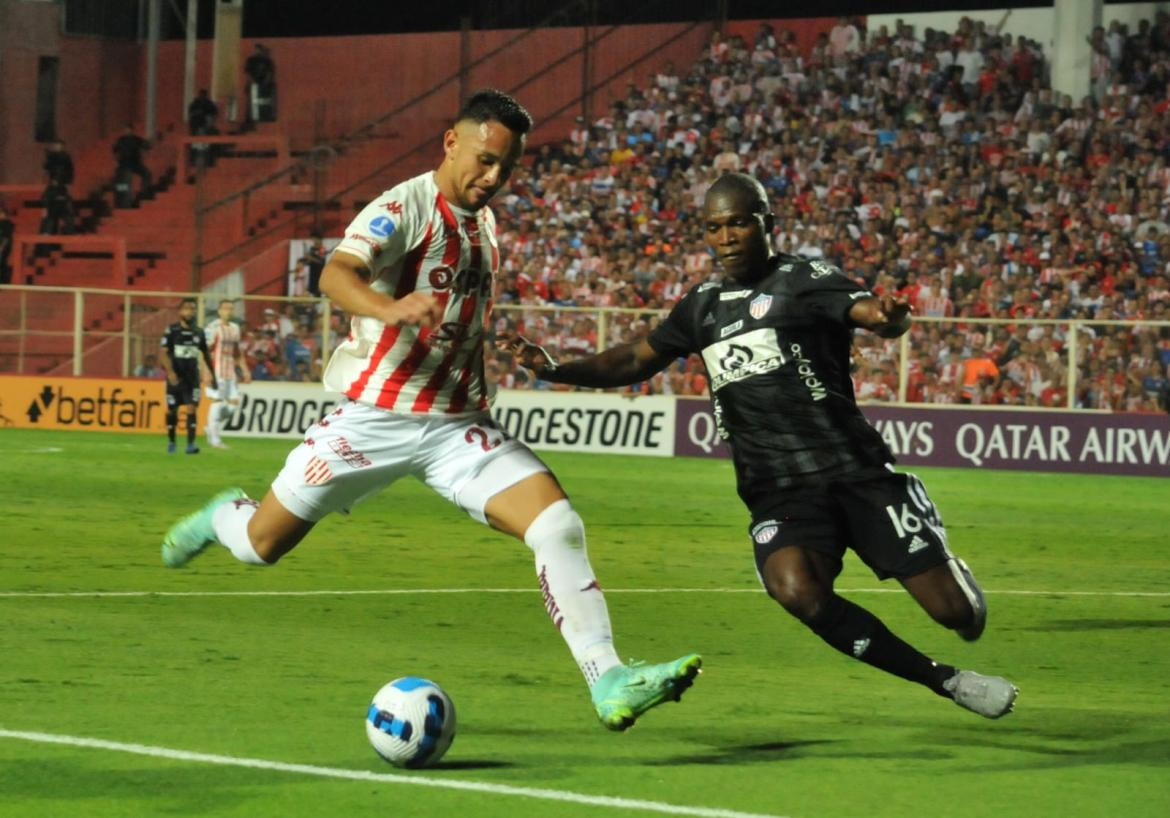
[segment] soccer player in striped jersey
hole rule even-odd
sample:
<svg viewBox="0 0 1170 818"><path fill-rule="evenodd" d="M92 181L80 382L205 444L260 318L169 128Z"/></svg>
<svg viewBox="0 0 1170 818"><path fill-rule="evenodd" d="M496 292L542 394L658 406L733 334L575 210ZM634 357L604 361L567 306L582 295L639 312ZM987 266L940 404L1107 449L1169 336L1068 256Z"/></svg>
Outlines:
<svg viewBox="0 0 1170 818"><path fill-rule="evenodd" d="M218 386L207 390L207 395L211 400L205 432L210 445L215 448L228 448L221 439L221 431L239 406L240 400L238 389L237 369L245 384L251 380L241 346L241 333L239 325L233 320L234 304L230 299L220 301L216 318L206 326L205 332L212 362L211 369L217 378Z"/></svg>
<svg viewBox="0 0 1170 818"><path fill-rule="evenodd" d="M438 169L405 181L376 198L353 220L322 274L321 290L353 318L349 338L335 351L323 377L326 386L349 399L309 429L260 503L248 499L240 489L228 489L174 525L163 539L164 563L178 568L216 541L243 563L271 565L297 545L321 518L332 511L344 511L402 477L415 476L477 520L524 541L535 554L535 568L545 607L585 677L598 718L610 729L623 730L649 708L680 697L697 675L702 659L693 653L667 663L626 665L617 658L604 596L587 557L584 526L552 472L524 444L508 436L489 416L483 344L499 257L494 218L487 202L506 182L521 154L532 122L528 112L508 95L489 89L472 95L443 136L443 159Z"/></svg>

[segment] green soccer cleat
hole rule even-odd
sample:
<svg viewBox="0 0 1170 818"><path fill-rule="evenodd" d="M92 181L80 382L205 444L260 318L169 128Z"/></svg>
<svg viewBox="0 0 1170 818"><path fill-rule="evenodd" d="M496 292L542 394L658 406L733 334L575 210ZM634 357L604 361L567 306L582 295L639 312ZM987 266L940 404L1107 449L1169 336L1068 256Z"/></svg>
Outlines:
<svg viewBox="0 0 1170 818"><path fill-rule="evenodd" d="M645 712L667 700L678 701L683 693L691 686L702 665L701 657L696 654L689 654L674 661L660 664L633 663L612 668L602 675L592 687L592 697L599 719L609 729L619 731L627 729Z"/></svg>
<svg viewBox="0 0 1170 818"><path fill-rule="evenodd" d="M216 540L212 523L212 515L216 508L227 502L246 497L245 492L237 487L219 492L201 509L182 518L169 529L163 541L161 550L163 563L170 567L175 568L182 567Z"/></svg>

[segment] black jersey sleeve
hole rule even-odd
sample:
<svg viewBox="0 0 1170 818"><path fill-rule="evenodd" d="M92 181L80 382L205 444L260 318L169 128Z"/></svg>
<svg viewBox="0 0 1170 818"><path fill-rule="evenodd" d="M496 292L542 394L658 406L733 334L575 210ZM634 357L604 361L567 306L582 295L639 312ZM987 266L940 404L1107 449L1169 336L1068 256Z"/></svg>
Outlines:
<svg viewBox="0 0 1170 818"><path fill-rule="evenodd" d="M695 319L697 307L697 290L707 285L700 285L687 292L666 317L648 336L647 341L654 350L662 355L684 356L699 350L697 335L698 323Z"/></svg>
<svg viewBox="0 0 1170 818"><path fill-rule="evenodd" d="M812 314L821 318L850 327L855 325L848 319L848 314L853 305L863 298L872 296L871 292L843 274L841 270L831 263L819 260L801 262L793 271L794 287L801 304Z"/></svg>

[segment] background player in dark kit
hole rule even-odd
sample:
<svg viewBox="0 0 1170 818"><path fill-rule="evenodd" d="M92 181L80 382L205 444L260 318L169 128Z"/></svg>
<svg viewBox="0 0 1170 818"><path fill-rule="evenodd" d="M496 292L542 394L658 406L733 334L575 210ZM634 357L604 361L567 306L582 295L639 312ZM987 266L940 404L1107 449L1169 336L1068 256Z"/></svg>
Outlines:
<svg viewBox="0 0 1170 818"><path fill-rule="evenodd" d="M209 370L212 388L219 388L203 329L196 324L196 301L192 298L184 298L180 305L179 312L180 321L170 325L162 339L162 352L161 361L167 377L167 404L168 452L173 453L176 447L175 438L179 406L185 405L187 409L186 418L187 442L186 453L192 454L200 452L195 443L197 409L200 398L200 381L199 358L203 358Z"/></svg>
<svg viewBox="0 0 1170 818"><path fill-rule="evenodd" d="M987 619L984 597L968 567L949 551L941 518L916 477L892 471L893 455L856 406L849 371L851 332L857 326L893 339L910 329L909 303L889 296L876 297L827 263L771 254L773 219L764 188L751 176L734 173L719 178L706 195L703 211L704 236L727 276L692 288L648 339L615 347L600 354L559 365L541 348L516 335L500 341L542 379L590 387L613 387L642 381L690 352L701 352L709 374L716 423L732 450L739 493L752 515L751 532L759 575L768 593L828 644L847 655L924 686L970 710L993 719L1010 712L1018 691L1009 681L933 661L893 634L873 614L836 594L833 587L848 546L881 578L895 577L934 619L969 641L980 637Z"/></svg>

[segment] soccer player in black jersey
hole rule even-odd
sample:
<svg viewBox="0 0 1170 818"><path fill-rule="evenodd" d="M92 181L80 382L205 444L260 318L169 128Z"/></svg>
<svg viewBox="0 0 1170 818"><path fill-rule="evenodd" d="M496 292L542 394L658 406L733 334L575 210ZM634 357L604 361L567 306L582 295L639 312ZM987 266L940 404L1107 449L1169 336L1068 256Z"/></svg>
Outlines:
<svg viewBox="0 0 1170 818"><path fill-rule="evenodd" d="M167 380L166 394L167 402L168 453L174 453L176 449L175 441L179 407L186 406L187 454L199 453L199 449L195 444L197 407L200 399L200 380L199 357L203 358L208 368L212 387L218 386L204 332L196 323L196 299L184 298L179 307L179 321L170 325L162 339L162 352L161 359Z"/></svg>
<svg viewBox="0 0 1170 818"><path fill-rule="evenodd" d="M917 477L893 471L894 456L856 406L849 372L851 335L859 327L893 339L910 329L910 305L903 299L873 295L826 262L771 253L772 216L764 188L751 176L731 172L715 181L706 196L702 215L705 238L726 276L692 288L647 339L614 347L591 357L558 364L541 348L516 335L499 341L542 379L589 387L614 387L642 381L689 353L700 353L707 368L716 424L733 452L738 492L750 512L756 564L765 589L777 602L838 651L930 689L981 715L995 719L1011 711L1018 690L1007 680L935 662L892 633L872 613L834 593L846 548L852 548L880 579L895 577L934 620L970 641L980 637L986 621L985 598L967 566L949 551L942 520Z"/></svg>

